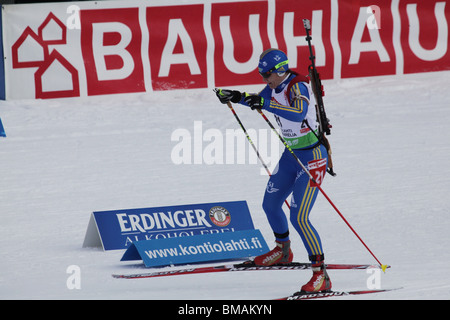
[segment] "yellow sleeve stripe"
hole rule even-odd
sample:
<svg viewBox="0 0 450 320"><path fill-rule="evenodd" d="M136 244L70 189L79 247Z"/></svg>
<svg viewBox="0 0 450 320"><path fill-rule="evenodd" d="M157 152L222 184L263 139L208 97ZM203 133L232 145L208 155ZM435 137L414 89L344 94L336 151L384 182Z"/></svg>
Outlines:
<svg viewBox="0 0 450 320"><path fill-rule="evenodd" d="M303 101L301 100L295 101L293 104L293 106L286 106L278 103L272 100L271 100L270 104L270 108L293 112L298 113L302 113L303 109Z"/></svg>

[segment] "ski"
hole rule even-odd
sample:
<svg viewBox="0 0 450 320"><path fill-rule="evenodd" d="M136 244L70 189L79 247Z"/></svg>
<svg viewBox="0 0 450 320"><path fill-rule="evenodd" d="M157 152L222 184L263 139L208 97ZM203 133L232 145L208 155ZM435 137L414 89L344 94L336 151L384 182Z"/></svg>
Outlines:
<svg viewBox="0 0 450 320"><path fill-rule="evenodd" d="M305 300L325 298L344 296L353 295L360 295L367 294L384 292L389 291L400 289L401 288L394 288L392 289L381 289L367 290L345 291L332 291L334 290L329 291L313 293L301 292L294 293L293 295L281 298L274 300Z"/></svg>
<svg viewBox="0 0 450 320"><path fill-rule="evenodd" d="M253 271L282 270L302 270L311 268L311 263L306 263L294 262L287 264L267 266L257 266L251 261L230 265L211 266L203 267L195 267L189 268L146 273L128 274L129 275L121 274L113 274L112 277L117 278L126 279L149 278L170 276L192 274L212 273L219 272ZM381 268L377 265L361 264L327 264L326 268L330 270L345 270L358 269Z"/></svg>

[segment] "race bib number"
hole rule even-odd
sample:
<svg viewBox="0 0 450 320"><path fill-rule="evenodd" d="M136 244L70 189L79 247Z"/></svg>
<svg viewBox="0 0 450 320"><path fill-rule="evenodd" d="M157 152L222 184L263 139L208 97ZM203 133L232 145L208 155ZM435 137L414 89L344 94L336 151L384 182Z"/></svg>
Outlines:
<svg viewBox="0 0 450 320"><path fill-rule="evenodd" d="M326 172L327 164L327 160L325 159L320 159L316 160L313 160L308 162L308 169L314 179L315 180L311 180L310 185L311 187L315 187L320 186L325 176Z"/></svg>

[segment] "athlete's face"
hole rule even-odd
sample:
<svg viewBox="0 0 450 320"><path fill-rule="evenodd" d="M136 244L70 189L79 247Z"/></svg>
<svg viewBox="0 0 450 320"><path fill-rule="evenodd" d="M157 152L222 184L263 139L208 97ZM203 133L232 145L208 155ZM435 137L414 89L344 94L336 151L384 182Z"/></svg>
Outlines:
<svg viewBox="0 0 450 320"><path fill-rule="evenodd" d="M287 73L281 76L279 74L275 73L271 73L268 77L263 77L264 81L268 84L271 89L274 89L280 85L287 75Z"/></svg>

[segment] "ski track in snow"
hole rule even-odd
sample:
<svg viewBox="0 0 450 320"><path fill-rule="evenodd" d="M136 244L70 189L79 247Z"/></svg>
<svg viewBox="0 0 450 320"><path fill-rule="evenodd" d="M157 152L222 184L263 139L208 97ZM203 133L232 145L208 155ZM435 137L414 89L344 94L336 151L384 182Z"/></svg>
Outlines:
<svg viewBox="0 0 450 320"><path fill-rule="evenodd" d="M147 271L140 263L119 262L123 252L81 248L91 212L96 211L237 200L247 200L256 228L261 230L269 246L273 246L273 236L260 205L268 177L260 174L261 164L174 165L171 158L171 150L178 142L170 140L173 130L184 128L193 133L194 121L202 121L203 131L213 127L224 133L226 129L240 129L227 106L219 103L211 89L201 89L70 99L11 101L0 101L0 115L8 138L0 139L0 212L1 216L0 235L2 242L0 249L0 299L222 299L226 300L259 299L265 300L285 296L298 290L310 277L310 271L269 271L196 275L134 280L112 279L111 273L133 273ZM450 168L447 164L450 153L448 122L450 118L450 95L446 87L450 80L450 71L423 74L323 81L325 92L324 103L333 127L330 138L336 177L327 176L322 187L381 262L393 266L381 275L381 288L404 287L400 290L355 297L338 297L333 299L450 299L450 218ZM323 196L319 196L310 218L322 237L327 263L375 263L372 257L334 211ZM363 270L329 270L335 290L365 289L370 275ZM247 129L269 129L258 113L237 105L236 110ZM69 275L66 271L70 265L79 265L81 272L81 289L69 290L66 284ZM298 235L291 231L295 261L307 261L307 255ZM259 90L262 86L236 87L241 90ZM247 152L254 152L247 144Z"/></svg>

